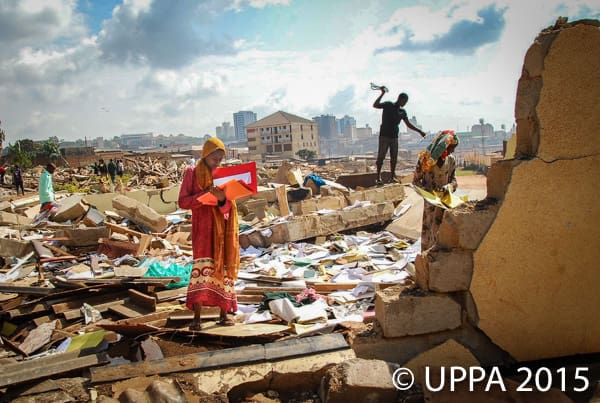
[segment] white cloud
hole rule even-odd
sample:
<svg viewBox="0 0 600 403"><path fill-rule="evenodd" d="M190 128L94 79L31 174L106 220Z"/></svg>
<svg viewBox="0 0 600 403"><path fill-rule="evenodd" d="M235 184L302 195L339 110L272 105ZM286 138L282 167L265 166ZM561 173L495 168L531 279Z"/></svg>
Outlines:
<svg viewBox="0 0 600 403"><path fill-rule="evenodd" d="M457 1L437 9L422 7L402 8L380 20L375 20L376 10L363 10L369 17L364 21L359 14L345 18L363 30L334 46L311 43L308 50L268 50L269 35L260 31L253 37L212 39L206 29L214 17L231 6L262 8L271 5L295 6L287 1L212 1L175 3L127 0L115 9L97 37L86 35L82 17L76 14L74 1L36 2L0 2L0 83L0 118L9 142L19 138L46 138L51 135L69 139L101 136L108 138L125 133L140 132L199 135L210 133L223 121L232 121L232 113L241 110L254 110L262 117L281 109L308 118L321 114L353 115L360 127L367 123L377 129L381 113L370 106L378 93L368 88L371 81L388 86L390 90L385 99L393 100L401 90L409 94L408 113L431 131L447 128L464 130L482 117L496 126L512 124L515 92L525 52L541 29L552 23L558 15L577 15L586 4L598 13L599 6L591 7L592 1L571 0L565 5L558 0L536 1L497 0L497 10L505 8L505 26L497 40L476 49L473 54L456 56L444 53L398 51L374 54L376 49L401 43L404 28L414 33L413 40L428 41L445 34L459 21L478 22L477 11L490 3L478 1ZM327 27L310 26L306 29L319 29L327 36ZM19 23L2 24L11 18Z"/></svg>

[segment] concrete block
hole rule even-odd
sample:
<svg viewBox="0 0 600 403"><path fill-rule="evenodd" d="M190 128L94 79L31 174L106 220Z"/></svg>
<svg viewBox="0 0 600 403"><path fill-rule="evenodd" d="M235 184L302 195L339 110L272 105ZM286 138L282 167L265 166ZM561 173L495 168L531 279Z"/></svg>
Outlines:
<svg viewBox="0 0 600 403"><path fill-rule="evenodd" d="M119 214L130 219L154 232L162 232L167 227L168 223L165 217L149 207L135 200L123 195L120 195L115 197L112 201L113 206Z"/></svg>
<svg viewBox="0 0 600 403"><path fill-rule="evenodd" d="M86 206L82 202L82 195L75 195L59 200L58 203L60 206L57 212L52 219L53 221L58 222L62 222L79 219L85 215L87 210Z"/></svg>
<svg viewBox="0 0 600 403"><path fill-rule="evenodd" d="M487 203L484 208L473 210L474 203L469 201L468 205L446 211L439 229L438 238L438 245L443 249L451 249L458 248L468 250L475 250L489 229L498 212L500 203Z"/></svg>
<svg viewBox="0 0 600 403"><path fill-rule="evenodd" d="M396 219L390 225L386 226L386 230L401 238L407 238L415 240L421 237L422 229L422 222L424 202L422 197L414 190L410 188L406 188L402 190L405 192L405 197L400 204L400 206L406 205L410 205L410 208L403 215Z"/></svg>
<svg viewBox="0 0 600 403"><path fill-rule="evenodd" d="M250 199L263 199L267 201L269 203L273 203L277 201L277 197L276 190L275 188L271 188L260 186L258 186L257 193L257 194L250 196Z"/></svg>
<svg viewBox="0 0 600 403"><path fill-rule="evenodd" d="M290 207L295 216L299 216L311 213L318 210L317 199L309 199L296 202L289 203L289 207Z"/></svg>
<svg viewBox="0 0 600 403"><path fill-rule="evenodd" d="M350 205L354 204L357 201L365 201L365 194L363 190L359 190L357 191L353 191L349 193L347 197L348 203Z"/></svg>
<svg viewBox="0 0 600 403"><path fill-rule="evenodd" d="M388 221L392 218L394 210L394 205L390 201L376 204L340 211L341 217L346 229L351 228L355 228L367 225Z"/></svg>
<svg viewBox="0 0 600 403"><path fill-rule="evenodd" d="M319 216L319 225L316 232L320 235L326 235L334 233L346 229L346 226L342 218L342 212L336 212Z"/></svg>
<svg viewBox="0 0 600 403"><path fill-rule="evenodd" d="M5 201L0 201L0 211L6 211L13 212L14 208L14 205L9 201L3 200Z"/></svg>
<svg viewBox="0 0 600 403"><path fill-rule="evenodd" d="M357 329L349 334L349 343L357 357L368 359L378 359L403 365L420 354L433 348L451 339L455 340L469 349L472 353L483 366L499 365L514 362L509 356L489 339L482 331L467 323L456 329L418 335L388 338L383 336L383 330L377 321L365 326L373 327L368 331Z"/></svg>
<svg viewBox="0 0 600 403"><path fill-rule="evenodd" d="M455 249L450 252L435 251L431 252L424 252L417 256L415 263L417 283L422 289L440 292L444 292L465 291L469 289L473 271L473 255L471 251Z"/></svg>
<svg viewBox="0 0 600 403"><path fill-rule="evenodd" d="M439 367L445 367L458 366L465 369L474 366L481 366L481 364L473 354L464 346L453 339L449 339L442 344L420 354L402 366L411 370L415 376L415 381L424 386L425 379L423 369L428 366L431 372L439 373Z"/></svg>
<svg viewBox="0 0 600 403"><path fill-rule="evenodd" d="M386 196L385 192L383 188L370 188L372 189L368 189L364 190L364 198L365 202L367 200L372 202L373 203L378 203L385 202L386 200Z"/></svg>
<svg viewBox="0 0 600 403"><path fill-rule="evenodd" d="M377 292L375 302L376 317L382 328L385 337L397 337L435 332L456 328L461 325L461 306L448 295L431 293L416 289L411 290L402 286L395 286Z"/></svg>
<svg viewBox="0 0 600 403"><path fill-rule="evenodd" d="M316 215L309 215L295 218L290 222L287 223L288 231L288 237L287 241L295 241L304 239L312 237L317 235L320 227L320 217Z"/></svg>
<svg viewBox="0 0 600 403"><path fill-rule="evenodd" d="M345 197L344 195L349 193L347 191L345 192L333 186L327 185L322 185L320 188L320 192L321 196L325 197L326 196L341 196Z"/></svg>
<svg viewBox="0 0 600 403"><path fill-rule="evenodd" d="M90 208L86 214L83 220L83 222L86 226L91 227L97 227L101 225L104 221L106 217L100 212L96 209L94 208Z"/></svg>
<svg viewBox="0 0 600 403"><path fill-rule="evenodd" d="M101 227L77 228L58 229L55 233L56 237L67 238L69 239L65 241L61 241L64 245L77 247L86 246L98 245L98 240L101 238L108 238L108 229L103 226Z"/></svg>
<svg viewBox="0 0 600 403"><path fill-rule="evenodd" d="M26 241L14 239L4 238L0 238L0 257L23 257L29 253L33 251L33 247L30 241Z"/></svg>
<svg viewBox="0 0 600 403"><path fill-rule="evenodd" d="M500 161L491 166L487 174L487 197L499 200L504 199L506 190L511 179L513 169L521 163L521 161L514 159L512 160L506 160Z"/></svg>
<svg viewBox="0 0 600 403"><path fill-rule="evenodd" d="M386 201L390 201L397 202L404 200L405 196L405 189L406 187L402 184L397 184L389 184L383 187L384 195Z"/></svg>
<svg viewBox="0 0 600 403"><path fill-rule="evenodd" d="M257 218L262 219L265 217L265 212L267 208L267 201L264 199L251 199L253 200L249 200L244 203L246 208L247 208L249 213L253 213L255 214Z"/></svg>
<svg viewBox="0 0 600 403"><path fill-rule="evenodd" d="M347 206L346 198L343 196L322 196L322 197L315 199L317 203L317 210L322 210L326 209L331 210L338 210L343 208Z"/></svg>
<svg viewBox="0 0 600 403"><path fill-rule="evenodd" d="M394 386L391 375L400 365L378 360L368 360L356 358L348 360L329 369L323 379L321 391L321 401L328 403L369 402L392 402L397 400L399 391Z"/></svg>
<svg viewBox="0 0 600 403"><path fill-rule="evenodd" d="M19 219L17 214L7 212L3 211L0 211L0 225L4 226L17 225L19 224Z"/></svg>

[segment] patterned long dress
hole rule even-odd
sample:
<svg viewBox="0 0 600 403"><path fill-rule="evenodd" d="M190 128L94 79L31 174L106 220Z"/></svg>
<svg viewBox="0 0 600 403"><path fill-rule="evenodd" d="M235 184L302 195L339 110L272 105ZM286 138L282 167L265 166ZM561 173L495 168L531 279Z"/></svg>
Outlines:
<svg viewBox="0 0 600 403"><path fill-rule="evenodd" d="M237 299L234 286L235 278L228 277L224 271L219 272L214 268L213 253L213 209L217 209L227 218L232 205L229 201L222 207L205 206L196 200L201 194L205 193L198 185L195 178L194 167L189 167L184 174L178 200L179 207L192 210L192 242L194 265L191 273L186 302L186 306L193 310L194 303L201 303L205 306L218 306L226 312L233 312L237 310Z"/></svg>
<svg viewBox="0 0 600 403"><path fill-rule="evenodd" d="M455 176L456 162L454 155L449 155L445 160L441 168L436 163L429 171L421 173L423 176L417 184L428 191L438 190L450 183L455 191L456 187L456 180ZM422 232L421 239L422 251L429 249L437 243L439 228L441 224L444 212L444 209L424 201L423 218Z"/></svg>

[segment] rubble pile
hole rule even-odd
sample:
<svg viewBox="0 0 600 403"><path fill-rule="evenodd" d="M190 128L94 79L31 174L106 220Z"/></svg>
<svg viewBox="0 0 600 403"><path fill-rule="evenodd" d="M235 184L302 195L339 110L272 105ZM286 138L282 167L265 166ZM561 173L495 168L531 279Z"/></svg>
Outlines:
<svg viewBox="0 0 600 403"><path fill-rule="evenodd" d="M320 335L346 333L358 323L374 320L374 292L395 284L410 284L419 244L385 231L381 225L393 218L395 205L404 198L403 185L392 184L379 188L356 190L334 183L334 174L325 180L310 172L310 164L288 165L275 169L259 167L258 175L261 180L258 193L238 202L240 214L241 267L236 285L239 307L232 329L217 325L218 310L203 309L204 330L195 333L187 328L194 314L184 306L192 260L190 212L172 207L177 186L160 190L161 199L170 198L158 210L170 207L166 215L150 207L153 190L146 190L147 199L139 198L135 190L100 195L57 192L58 211L51 217L39 215L39 203L34 195L3 203L0 252L4 265L0 272L0 319L2 323L2 383L6 396L19 396L33 383L89 369L93 374L79 382L101 392L106 383L131 376L135 362L157 362L155 370L145 370L142 375L186 372L179 363L174 371L157 370L160 361L186 352L193 355L257 343L300 343L298 349L307 348L304 343L313 343L305 354L321 352L324 364L315 372L322 376L331 363L354 357L344 337L318 342ZM161 164L136 161L140 178L162 177ZM90 171L67 169L56 171L57 183L68 177L88 185L94 177L82 178ZM373 210L373 206L383 206L384 215L352 212ZM44 371L30 371L32 363L44 366ZM375 233L360 230L369 226L379 226ZM306 176L326 184L316 187ZM306 219L312 225L292 228ZM341 164L334 172L346 172ZM297 352L287 351L292 361ZM181 170L171 165L173 175Z"/></svg>

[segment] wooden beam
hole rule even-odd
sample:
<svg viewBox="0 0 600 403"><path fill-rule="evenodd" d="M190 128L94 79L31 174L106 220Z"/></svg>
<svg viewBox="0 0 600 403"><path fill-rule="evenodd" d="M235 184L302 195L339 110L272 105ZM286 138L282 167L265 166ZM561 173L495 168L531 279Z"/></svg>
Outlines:
<svg viewBox="0 0 600 403"><path fill-rule="evenodd" d="M11 293L27 294L38 295L46 295L55 293L61 291L54 288L44 287L21 286L17 286L6 283L0 283L0 292Z"/></svg>
<svg viewBox="0 0 600 403"><path fill-rule="evenodd" d="M254 363L289 358L306 355L310 355L349 348L342 334L330 334L328 335L318 336L271 343L264 345L253 345L205 352L201 353L175 356L160 360L139 362L105 367L90 368L92 383L105 382L157 374L165 374L193 370L199 371Z"/></svg>
<svg viewBox="0 0 600 403"><path fill-rule="evenodd" d="M0 368L0 387L8 386L68 372L74 370L86 368L109 362L104 353L96 354L79 357L80 351L56 354L14 364L3 364Z"/></svg>
<svg viewBox="0 0 600 403"><path fill-rule="evenodd" d="M187 287L181 287L183 288L178 288L167 290L155 292L154 295L158 302L162 302L179 298L184 297L187 295Z"/></svg>
<svg viewBox="0 0 600 403"><path fill-rule="evenodd" d="M112 301L102 304L92 305L100 312L104 312L108 311L109 307L113 305L121 304L125 303L126 299L117 299L119 300ZM66 320L71 320L83 317L83 315L80 308L75 309L68 311L62 312Z"/></svg>

